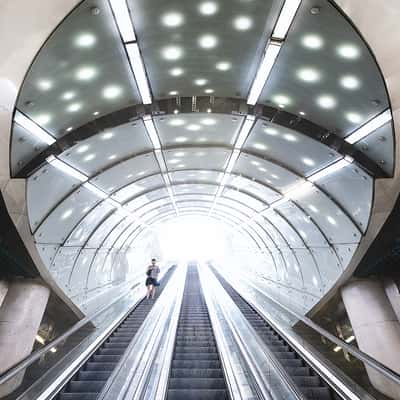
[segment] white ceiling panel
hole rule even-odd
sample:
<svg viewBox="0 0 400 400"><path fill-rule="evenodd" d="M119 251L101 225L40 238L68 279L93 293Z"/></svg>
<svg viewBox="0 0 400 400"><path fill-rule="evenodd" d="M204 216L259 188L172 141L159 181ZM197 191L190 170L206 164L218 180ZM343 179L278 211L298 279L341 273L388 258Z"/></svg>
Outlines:
<svg viewBox="0 0 400 400"><path fill-rule="evenodd" d="M312 255L308 249L295 249L294 252L295 253L299 263L303 277L304 284L304 288L309 292L315 295L320 295L323 291L323 281L321 281L321 276L319 271L316 266L315 261Z"/></svg>
<svg viewBox="0 0 400 400"><path fill-rule="evenodd" d="M103 269L108 252L107 250L98 250L92 262L88 278L88 290L90 290L105 284L109 281L109 274L104 273Z"/></svg>
<svg viewBox="0 0 400 400"><path fill-rule="evenodd" d="M83 140L62 153L59 158L90 177L126 158L141 153L152 151L152 145L150 140L147 135L143 122L140 118L139 120L121 125L92 136L90 138Z"/></svg>
<svg viewBox="0 0 400 400"><path fill-rule="evenodd" d="M185 194L206 194L204 195L211 194L215 194L217 190L218 187L214 185L206 184L183 184L179 185L174 185L173 188L174 194L178 195Z"/></svg>
<svg viewBox="0 0 400 400"><path fill-rule="evenodd" d="M178 202L183 201L193 201L198 200L209 201L213 201L214 199L214 195L196 194L180 194L182 195L178 195L174 196L176 201Z"/></svg>
<svg viewBox="0 0 400 400"><path fill-rule="evenodd" d="M301 176L308 176L320 169L341 158L341 155L320 142L293 130L258 118L244 146L244 150L257 155L263 157L276 161L294 171Z"/></svg>
<svg viewBox="0 0 400 400"><path fill-rule="evenodd" d="M157 189L149 192L143 195L139 196L132 200L128 202L125 206L128 210L134 212L139 209L143 206L152 201L157 200L161 198L169 198L168 191L164 188Z"/></svg>
<svg viewBox="0 0 400 400"><path fill-rule="evenodd" d="M124 214L119 212L115 212L109 216L93 233L89 239L86 245L87 248L97 248L102 245L103 242L107 236L117 224L125 218Z"/></svg>
<svg viewBox="0 0 400 400"><path fill-rule="evenodd" d="M104 241L102 248L109 248L113 247L114 243L118 239L120 235L124 233L128 228L135 220L134 216L133 215L127 217L120 222L108 235Z"/></svg>
<svg viewBox="0 0 400 400"><path fill-rule="evenodd" d="M170 172L171 182L175 183L198 182L206 182L220 183L224 173L220 172L207 170L184 170L180 171ZM178 153L180 152L175 152Z"/></svg>
<svg viewBox="0 0 400 400"><path fill-rule="evenodd" d="M114 166L101 173L90 181L107 193L111 193L135 181L141 180L145 176L159 174L160 170L156 159L153 153L149 153L137 156L123 162Z"/></svg>
<svg viewBox="0 0 400 400"><path fill-rule="evenodd" d="M113 247L117 249L119 249L123 246L125 242L136 228L139 226L138 222L134 221L133 221L130 225L119 237L116 241Z"/></svg>
<svg viewBox="0 0 400 400"><path fill-rule="evenodd" d="M251 196L238 190L233 189L229 188L225 188L222 194L223 197L227 197L228 198L233 199L259 212L264 209L264 208L268 205L262 202L263 201L258 200Z"/></svg>
<svg viewBox="0 0 400 400"><path fill-rule="evenodd" d="M254 209L253 209L249 207L244 204L232 199L221 197L218 199L218 203L236 209L244 214L245 214L250 217L255 213Z"/></svg>
<svg viewBox="0 0 400 400"><path fill-rule="evenodd" d="M328 288L335 283L343 271L340 263L335 253L332 248L315 248L310 250L311 251L316 261L320 273L324 288Z"/></svg>
<svg viewBox="0 0 400 400"><path fill-rule="evenodd" d="M71 295L77 294L83 291L86 287L89 271L94 257L97 251L93 249L82 249L74 265L70 278L69 283L70 291Z"/></svg>

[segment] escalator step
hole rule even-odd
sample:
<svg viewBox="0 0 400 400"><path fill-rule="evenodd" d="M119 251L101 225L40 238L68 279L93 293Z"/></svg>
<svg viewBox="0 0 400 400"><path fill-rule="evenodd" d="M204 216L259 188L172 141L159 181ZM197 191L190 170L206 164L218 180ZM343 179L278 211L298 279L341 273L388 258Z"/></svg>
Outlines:
<svg viewBox="0 0 400 400"><path fill-rule="evenodd" d="M107 363L93 362L89 362L85 365L85 369L83 370L90 371L113 371L117 363Z"/></svg>
<svg viewBox="0 0 400 400"><path fill-rule="evenodd" d="M96 400L98 396L98 393L61 393L58 395L58 399L63 400Z"/></svg>
<svg viewBox="0 0 400 400"><path fill-rule="evenodd" d="M218 360L219 358L217 353L176 353L174 357L175 360Z"/></svg>
<svg viewBox="0 0 400 400"><path fill-rule="evenodd" d="M171 389L183 389L181 388L193 390L200 389L225 389L225 382L223 378L195 378L189 377L191 378L170 378L169 387Z"/></svg>
<svg viewBox="0 0 400 400"><path fill-rule="evenodd" d="M105 384L101 381L70 381L67 387L69 392L74 393L78 393L76 392L83 393L99 393L102 389L104 385Z"/></svg>
<svg viewBox="0 0 400 400"><path fill-rule="evenodd" d="M184 368L173 368L171 371L171 377L174 378L223 378L223 374L221 369L209 369L203 368L199 369L191 368L192 369Z"/></svg>
<svg viewBox="0 0 400 400"><path fill-rule="evenodd" d="M109 377L111 375L111 371L80 371L78 374L78 380L83 381L106 381Z"/></svg>
<svg viewBox="0 0 400 400"><path fill-rule="evenodd" d="M293 379L298 386L301 387L317 387L321 385L321 381L319 377L317 376L294 376Z"/></svg>
<svg viewBox="0 0 400 400"><path fill-rule="evenodd" d="M173 389L168 391L168 400L228 400L229 398L226 390L198 390L194 391L189 389Z"/></svg>

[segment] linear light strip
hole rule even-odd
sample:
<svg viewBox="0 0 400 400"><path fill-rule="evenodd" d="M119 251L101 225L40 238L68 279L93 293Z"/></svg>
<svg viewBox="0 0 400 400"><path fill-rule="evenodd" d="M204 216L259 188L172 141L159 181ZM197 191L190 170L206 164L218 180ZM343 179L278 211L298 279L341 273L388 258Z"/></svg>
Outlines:
<svg viewBox="0 0 400 400"><path fill-rule="evenodd" d="M159 165L160 169L162 173L166 173L167 171L167 167L161 150L159 149L154 151L156 159Z"/></svg>
<svg viewBox="0 0 400 400"><path fill-rule="evenodd" d="M280 51L281 47L281 43L272 41L270 41L265 51L263 59L251 87L247 102L250 105L255 105L258 100L261 93L267 81L276 59Z"/></svg>
<svg viewBox="0 0 400 400"><path fill-rule="evenodd" d="M161 148L161 144L152 117L149 115L143 117L143 120L149 137L152 143L154 150L160 150Z"/></svg>
<svg viewBox="0 0 400 400"><path fill-rule="evenodd" d="M277 39L284 40L291 25L299 7L301 3L301 0L286 0L283 6L272 34L272 39Z"/></svg>
<svg viewBox="0 0 400 400"><path fill-rule="evenodd" d="M126 0L109 0L117 25L121 35L124 42L131 42L136 40L136 38L132 22L130 15L128 6Z"/></svg>
<svg viewBox="0 0 400 400"><path fill-rule="evenodd" d="M51 145L56 142L56 139L47 132L32 120L26 116L17 109L14 116L14 121L19 125L35 136L38 139L44 142L48 145Z"/></svg>
<svg viewBox="0 0 400 400"><path fill-rule="evenodd" d="M251 115L247 115L247 116L241 128L237 139L234 147L237 151L241 149L249 134L254 124L255 118L255 116Z"/></svg>
<svg viewBox="0 0 400 400"><path fill-rule="evenodd" d="M86 182L89 178L85 175L76 169L72 167L68 164L62 161L53 155L50 156L45 159L48 163L61 171L66 174L82 182Z"/></svg>
<svg viewBox="0 0 400 400"><path fill-rule="evenodd" d="M344 140L349 143L353 144L361 140L381 127L387 123L392 120L392 114L390 109L388 109L383 112L374 118L357 130L348 136Z"/></svg>
<svg viewBox="0 0 400 400"><path fill-rule="evenodd" d="M148 81L144 65L137 42L126 44L126 47L130 64L132 68L138 88L140 94L142 99L143 104L152 104L152 98Z"/></svg>

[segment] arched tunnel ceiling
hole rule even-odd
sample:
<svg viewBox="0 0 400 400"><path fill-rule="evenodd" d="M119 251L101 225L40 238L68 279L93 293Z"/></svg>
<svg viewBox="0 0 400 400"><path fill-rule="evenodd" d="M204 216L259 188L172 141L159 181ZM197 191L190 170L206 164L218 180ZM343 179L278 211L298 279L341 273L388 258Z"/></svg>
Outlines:
<svg viewBox="0 0 400 400"><path fill-rule="evenodd" d="M290 281L290 273L302 275L302 286L315 296L325 293L345 268L367 228L373 201L374 178L392 175L394 143L389 103L383 80L372 54L351 24L330 1L274 1L252 0L190 2L150 0L84 1L68 15L43 46L29 70L19 95L12 137L10 169L15 176L27 176L27 205L31 229L43 258L60 282L69 288L75 271L98 270L97 259L106 264L107 255L127 251L141 233L162 222L181 215L196 215L217 219L244 232L271 261L276 271L278 281ZM250 99L258 77L270 55L270 45L280 49L254 105ZM288 31L280 37L276 32L283 15L282 7L300 4ZM120 26L120 15L129 11L132 25Z"/></svg>

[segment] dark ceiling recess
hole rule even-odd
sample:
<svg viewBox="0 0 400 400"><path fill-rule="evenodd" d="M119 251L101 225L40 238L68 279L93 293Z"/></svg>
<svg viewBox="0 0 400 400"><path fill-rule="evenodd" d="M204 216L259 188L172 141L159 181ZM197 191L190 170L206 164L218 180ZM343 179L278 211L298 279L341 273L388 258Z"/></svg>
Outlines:
<svg viewBox="0 0 400 400"><path fill-rule="evenodd" d="M355 276L360 277L366 277L371 275L386 276L399 276L400 254L400 197L399 197L388 219L361 261L355 272Z"/></svg>
<svg viewBox="0 0 400 400"><path fill-rule="evenodd" d="M17 276L33 278L39 275L37 270L24 245L8 213L3 197L0 192L0 267L0 279Z"/></svg>

